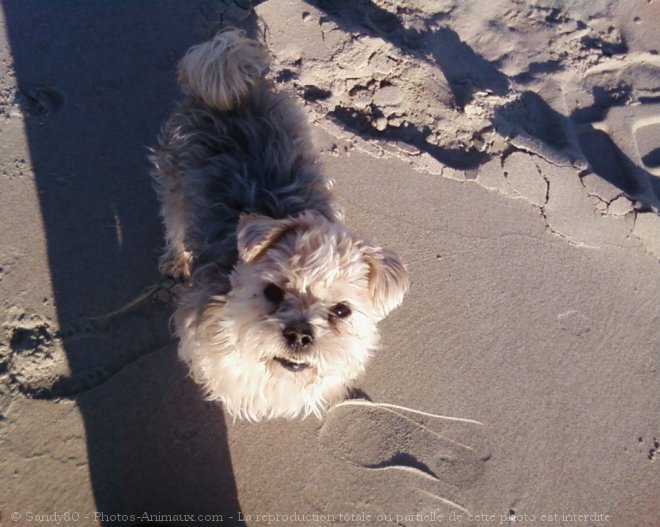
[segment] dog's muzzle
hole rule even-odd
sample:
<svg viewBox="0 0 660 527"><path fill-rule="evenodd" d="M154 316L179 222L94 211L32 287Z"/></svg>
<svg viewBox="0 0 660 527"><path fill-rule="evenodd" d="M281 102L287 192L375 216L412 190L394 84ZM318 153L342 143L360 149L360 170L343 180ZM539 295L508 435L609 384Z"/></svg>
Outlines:
<svg viewBox="0 0 660 527"><path fill-rule="evenodd" d="M314 342L314 334L312 326L308 323L304 321L296 321L286 325L282 332L283 337L289 352L286 357L275 357L276 361L287 370L293 372L299 372L305 370L311 365L303 359L304 355L312 346Z"/></svg>

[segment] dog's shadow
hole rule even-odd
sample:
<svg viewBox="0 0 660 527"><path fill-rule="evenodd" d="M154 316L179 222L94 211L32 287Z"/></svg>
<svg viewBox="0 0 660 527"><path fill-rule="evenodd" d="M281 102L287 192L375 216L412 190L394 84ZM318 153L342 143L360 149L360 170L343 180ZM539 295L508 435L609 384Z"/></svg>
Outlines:
<svg viewBox="0 0 660 527"><path fill-rule="evenodd" d="M167 321L172 309L167 301L168 288L158 283L157 258L162 242L162 231L147 162L147 146L153 146L161 126L179 96L176 84L176 63L188 47L211 36L222 22L223 12L206 1L172 2L147 1L130 3L76 1L49 5L35 0L10 0L1 4L17 83L15 103L25 118L25 129L45 234L57 323L15 329L12 344L17 349L57 342L71 372L47 387L19 386L24 395L49 400L63 397L75 400L84 421L90 474L96 509L103 512L102 524L115 524L112 514L221 514L225 523L237 523L239 507L221 406L207 404L177 359ZM252 18L244 18L244 26L255 25Z"/></svg>

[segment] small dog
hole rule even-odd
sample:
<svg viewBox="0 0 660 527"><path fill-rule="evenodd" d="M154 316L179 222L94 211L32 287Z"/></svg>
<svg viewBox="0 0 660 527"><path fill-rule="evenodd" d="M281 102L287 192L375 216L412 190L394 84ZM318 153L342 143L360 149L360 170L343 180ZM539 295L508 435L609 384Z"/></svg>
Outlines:
<svg viewBox="0 0 660 527"><path fill-rule="evenodd" d="M158 146L151 158L166 231L166 250L160 261L161 273L182 279L187 285L179 300L174 317L176 333L180 340L179 355L188 365L195 380L203 386L210 400L221 400L232 416L252 420L314 414L320 417L325 408L347 395L347 385L362 372L379 339L376 324L401 303L408 286L407 272L396 255L348 231L342 223L342 215L331 194L331 183L321 172L302 111L284 94L276 93L264 76L270 62L266 49L234 28L219 32L211 41L192 47L179 64L179 83L186 97L165 125Z"/></svg>

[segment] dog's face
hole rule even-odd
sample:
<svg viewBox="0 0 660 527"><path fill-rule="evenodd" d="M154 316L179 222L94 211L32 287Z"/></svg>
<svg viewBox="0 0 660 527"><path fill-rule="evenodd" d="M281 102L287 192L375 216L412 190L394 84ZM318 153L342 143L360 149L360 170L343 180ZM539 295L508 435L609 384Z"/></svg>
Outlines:
<svg viewBox="0 0 660 527"><path fill-rule="evenodd" d="M296 218L277 220L261 216L242 216L238 230L239 262L230 276L231 288L223 308L223 331L235 350L233 358L227 358L224 366L232 369L249 383L258 383L271 402L290 390L310 399L306 412L314 411L333 395L333 390L344 391L346 383L362 372L371 352L378 344L377 323L401 302L407 287L407 273L396 256L386 250L372 246L348 232L344 227L315 214L306 213ZM255 376L262 377L261 382L255 381ZM269 387L278 391L278 396Z"/></svg>

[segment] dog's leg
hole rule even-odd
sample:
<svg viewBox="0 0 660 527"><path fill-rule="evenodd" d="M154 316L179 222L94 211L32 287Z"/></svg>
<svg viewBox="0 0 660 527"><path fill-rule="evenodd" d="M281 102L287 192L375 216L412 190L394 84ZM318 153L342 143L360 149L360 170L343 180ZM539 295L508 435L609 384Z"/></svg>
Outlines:
<svg viewBox="0 0 660 527"><path fill-rule="evenodd" d="M157 191L161 202L161 213L165 227L165 236L166 244L165 251L159 259L159 267L161 274L188 282L191 274L192 253L186 246L187 215L186 194L184 186L176 173L176 169L169 163L165 156L160 155L153 158L156 169L155 178Z"/></svg>

